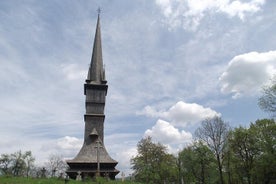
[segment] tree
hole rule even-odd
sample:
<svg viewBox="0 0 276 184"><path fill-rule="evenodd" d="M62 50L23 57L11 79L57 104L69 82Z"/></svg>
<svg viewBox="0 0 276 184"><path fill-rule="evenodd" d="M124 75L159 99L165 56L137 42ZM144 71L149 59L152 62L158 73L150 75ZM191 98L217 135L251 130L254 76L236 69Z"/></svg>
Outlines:
<svg viewBox="0 0 276 184"><path fill-rule="evenodd" d="M22 176L24 175L25 167L26 169L26 164L24 160L25 158L23 157L25 157L23 153L22 154L21 150L16 152L12 154L11 153L11 157L12 167L11 165L12 174L15 176Z"/></svg>
<svg viewBox="0 0 276 184"><path fill-rule="evenodd" d="M239 183L240 178L239 177L239 173L237 171L235 164L234 153L231 147L230 141L231 135L232 130L230 130L230 131L227 142L226 143L224 152L223 163L225 172L227 176L227 182L228 184L232 184Z"/></svg>
<svg viewBox="0 0 276 184"><path fill-rule="evenodd" d="M255 176L254 180L259 182L260 183L275 183L276 181L276 129L276 125L275 120L271 119L261 119L263 120L258 120L254 123L251 123L249 130L251 134L255 137L255 143L254 141L255 147L259 148L259 153L257 156L255 166L253 172L254 176Z"/></svg>
<svg viewBox="0 0 276 184"><path fill-rule="evenodd" d="M144 138L138 142L137 147L138 154L133 158L131 160L132 169L134 170L135 178L138 181L150 184L150 183L154 184L163 183L167 180L172 181L176 179L176 170L177 172L176 164L176 160L172 155L168 154L166 148L162 144L158 143L153 143L151 137L147 137L145 138Z"/></svg>
<svg viewBox="0 0 276 184"><path fill-rule="evenodd" d="M272 117L276 117L276 77L275 75L273 79L271 79L271 85L264 86L263 90L263 94L259 99L258 104L260 108L266 112L268 112L272 114Z"/></svg>
<svg viewBox="0 0 276 184"><path fill-rule="evenodd" d="M223 153L227 139L227 138L229 131L229 126L219 117L215 117L213 118L209 118L201 122L201 127L198 128L195 133L196 137L206 143L210 150L215 154L219 173L219 180L221 184L225 183L224 182L222 168Z"/></svg>
<svg viewBox="0 0 276 184"><path fill-rule="evenodd" d="M273 119L265 119L261 120L257 120L255 123L251 123L249 128L239 127L230 132L228 142L228 150L231 154L230 155L230 162L231 168L235 172L234 175L239 177L236 177L233 183L238 183L238 181L242 181L244 183L263 183L267 184L276 182L276 142L276 125Z"/></svg>
<svg viewBox="0 0 276 184"><path fill-rule="evenodd" d="M0 168L3 174L8 175L6 174L11 174L15 176L22 176L26 175L28 177L32 168L34 167L34 163L35 159L32 155L31 151L27 151L23 153L22 154L21 150L11 154L2 154L0 158Z"/></svg>
<svg viewBox="0 0 276 184"><path fill-rule="evenodd" d="M25 173L26 171L26 176L29 177L31 171L34 167L34 163L35 159L32 155L32 152L30 151L26 151L24 155L25 165L26 165L26 169Z"/></svg>
<svg viewBox="0 0 276 184"><path fill-rule="evenodd" d="M246 178L247 183L251 184L253 181L252 174L253 168L255 164L256 158L260 153L259 149L260 148L256 147L256 142L257 140L254 134L251 133L248 129L241 127L237 128L236 128L230 133L229 140L230 145L232 152L233 150L233 158L232 162L234 163L236 172L237 172L237 176L238 174L241 181L244 178Z"/></svg>
<svg viewBox="0 0 276 184"><path fill-rule="evenodd" d="M197 175L195 171L196 171L194 162L195 158L194 158L195 156L193 152L192 146L189 146L185 148L178 154L180 164L179 164L181 168L181 175L183 176L184 182L185 183L191 183L195 181L196 181L197 177L196 177Z"/></svg>
<svg viewBox="0 0 276 184"><path fill-rule="evenodd" d="M51 173L51 177L53 177L60 174L65 172L67 168L67 165L63 159L64 158L60 155L56 154L53 154L49 156L49 159L47 163L46 164L47 170Z"/></svg>
<svg viewBox="0 0 276 184"><path fill-rule="evenodd" d="M9 154L1 154L0 161L0 169L2 173L2 174L6 175L10 174L10 169L11 159Z"/></svg>
<svg viewBox="0 0 276 184"><path fill-rule="evenodd" d="M198 141L200 142L195 142L191 145L183 149L179 154L179 158L181 165L182 171L183 171L182 175L184 176L184 182L186 183L190 183L194 182L199 183L213 183L213 176L212 178L214 167L215 159L214 155L209 148L205 145L204 145L202 141Z"/></svg>

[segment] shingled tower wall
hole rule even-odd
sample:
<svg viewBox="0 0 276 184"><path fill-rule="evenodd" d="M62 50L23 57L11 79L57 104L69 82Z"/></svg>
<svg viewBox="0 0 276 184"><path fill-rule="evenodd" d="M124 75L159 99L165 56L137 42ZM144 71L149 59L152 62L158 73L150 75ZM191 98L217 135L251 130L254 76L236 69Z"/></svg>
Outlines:
<svg viewBox="0 0 276 184"><path fill-rule="evenodd" d="M85 105L86 109L86 113L84 116L85 125L84 140L83 146L77 155L73 160L67 160L67 164L69 165L69 169L67 171L68 177L75 179L79 172L82 178L89 177L99 176L108 177L111 179L115 179L115 176L120 172L114 168L118 162L112 159L107 152L104 145L104 118L105 120L104 109L108 86L105 77L105 72L103 66L100 25L100 17L98 13L98 17L91 61L86 81L84 85L84 93L86 96Z"/></svg>

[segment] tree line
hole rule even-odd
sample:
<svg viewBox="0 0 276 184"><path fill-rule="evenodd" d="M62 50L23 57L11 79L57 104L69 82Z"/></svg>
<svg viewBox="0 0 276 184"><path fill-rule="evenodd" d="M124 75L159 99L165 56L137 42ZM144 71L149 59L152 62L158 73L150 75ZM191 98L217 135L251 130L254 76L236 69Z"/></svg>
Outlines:
<svg viewBox="0 0 276 184"><path fill-rule="evenodd" d="M232 129L219 117L204 120L199 128L195 131L195 138L193 142L182 150L176 155L169 154L165 146L160 143L156 143L149 137L141 139L137 145L138 154L130 160L134 171L135 180L140 182L149 184L180 183L202 183L239 184L272 183L276 183L276 125L274 119L266 119L258 120L254 123L251 123L249 128L239 127Z"/></svg>
<svg viewBox="0 0 276 184"><path fill-rule="evenodd" d="M1 154L0 159L0 176L2 175L6 176L25 177L38 177L36 178L42 177L40 178L49 177L64 177L63 175L67 169L67 165L63 159L61 155L54 154L49 156L48 160L43 166L39 166L35 165L35 157L33 156L31 151L27 151L23 152L20 150L10 154Z"/></svg>

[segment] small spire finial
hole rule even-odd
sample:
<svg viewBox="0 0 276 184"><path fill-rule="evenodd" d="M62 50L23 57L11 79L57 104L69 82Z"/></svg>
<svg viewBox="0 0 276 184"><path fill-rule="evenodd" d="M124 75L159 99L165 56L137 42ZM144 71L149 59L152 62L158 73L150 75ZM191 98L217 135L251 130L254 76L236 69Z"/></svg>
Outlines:
<svg viewBox="0 0 276 184"><path fill-rule="evenodd" d="M98 14L99 16L101 12L101 8L99 6L97 10Z"/></svg>

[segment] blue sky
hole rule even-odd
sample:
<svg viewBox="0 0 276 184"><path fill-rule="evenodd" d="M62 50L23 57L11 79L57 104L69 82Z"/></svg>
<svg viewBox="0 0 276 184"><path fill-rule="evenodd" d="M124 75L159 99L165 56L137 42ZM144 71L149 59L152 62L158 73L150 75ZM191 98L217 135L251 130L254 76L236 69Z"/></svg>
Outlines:
<svg viewBox="0 0 276 184"><path fill-rule="evenodd" d="M119 1L109 0L83 0L79 1L61 0L40 1L30 0L2 0L0 4L0 118L0 153L10 153L20 150L32 150L38 164L43 164L51 154L59 154L66 158L73 158L82 146L84 127L83 116L85 112L83 88L90 62L96 23L98 6L102 8L101 21L103 56L109 86L105 111L105 145L111 156L119 162L117 169L130 174L129 160L136 152L136 144L143 137L149 135L155 140L167 145L170 152L175 153L191 141L195 130L203 119L216 115L220 116L233 127L246 126L258 119L270 117L259 109L257 102L263 85L269 85L270 80L276 72L276 1L260 0L151 0L123 0Z"/></svg>

